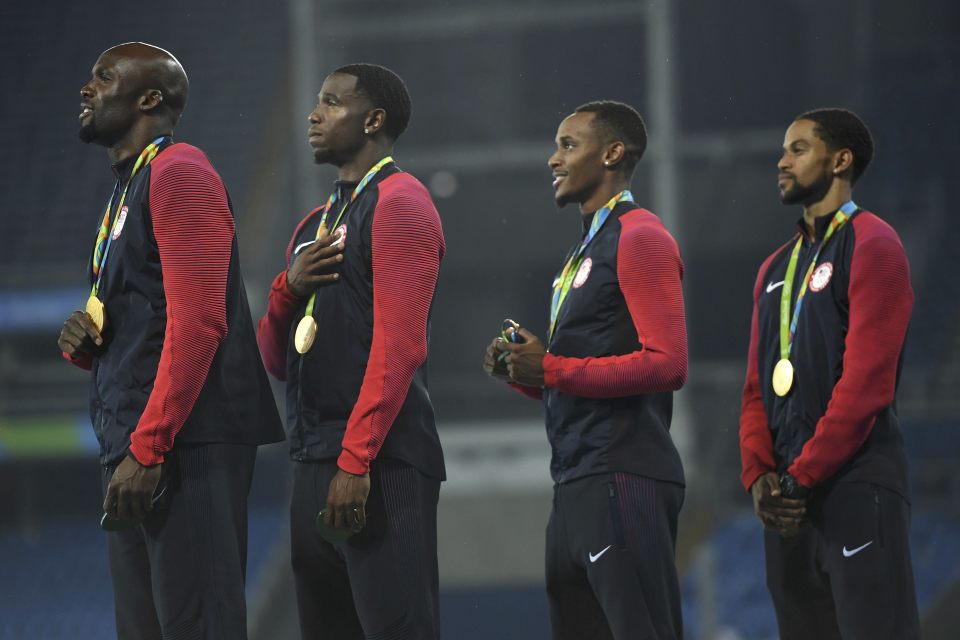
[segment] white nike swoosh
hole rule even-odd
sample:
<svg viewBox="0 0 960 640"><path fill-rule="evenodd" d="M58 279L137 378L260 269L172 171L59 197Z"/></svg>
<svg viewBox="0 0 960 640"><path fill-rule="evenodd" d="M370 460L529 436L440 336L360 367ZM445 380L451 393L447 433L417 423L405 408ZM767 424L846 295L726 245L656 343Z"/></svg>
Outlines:
<svg viewBox="0 0 960 640"><path fill-rule="evenodd" d="M588 552L589 559L591 563L595 563L606 551L610 549L612 545L609 545L595 555Z"/></svg>
<svg viewBox="0 0 960 640"><path fill-rule="evenodd" d="M873 540L872 540L861 546L854 549L848 550L845 546L841 549L844 557L850 557L856 554L872 544Z"/></svg>
<svg viewBox="0 0 960 640"><path fill-rule="evenodd" d="M307 241L299 244L295 248L293 252L294 255L298 254L300 250L307 246L308 246L316 242L316 240L310 240L312 241Z"/></svg>
<svg viewBox="0 0 960 640"><path fill-rule="evenodd" d="M768 284L766 288L766 292L769 293L776 289L784 284L784 280L776 283L771 282L769 283Z"/></svg>

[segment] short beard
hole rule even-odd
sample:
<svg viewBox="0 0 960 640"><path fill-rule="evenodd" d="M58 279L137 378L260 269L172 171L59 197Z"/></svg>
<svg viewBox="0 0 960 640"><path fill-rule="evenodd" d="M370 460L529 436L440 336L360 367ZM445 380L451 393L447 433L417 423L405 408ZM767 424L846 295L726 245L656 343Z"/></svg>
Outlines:
<svg viewBox="0 0 960 640"><path fill-rule="evenodd" d="M95 141L97 137L96 127L91 123L82 125L78 131L78 136L81 141L85 143L90 143Z"/></svg>
<svg viewBox="0 0 960 640"><path fill-rule="evenodd" d="M829 190L834 177L826 173L822 178L809 185L801 185L794 180L793 187L780 193L781 202L786 205L802 204L807 205L818 202L824 198Z"/></svg>
<svg viewBox="0 0 960 640"><path fill-rule="evenodd" d="M326 149L314 149L313 151L314 163L318 165L328 164L328 163L332 164L333 158L333 154Z"/></svg>

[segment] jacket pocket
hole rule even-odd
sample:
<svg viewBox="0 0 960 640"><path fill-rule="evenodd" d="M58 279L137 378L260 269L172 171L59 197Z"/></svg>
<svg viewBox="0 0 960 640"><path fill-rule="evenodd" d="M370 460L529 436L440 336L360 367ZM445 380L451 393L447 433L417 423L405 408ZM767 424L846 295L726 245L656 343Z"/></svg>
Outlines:
<svg viewBox="0 0 960 640"><path fill-rule="evenodd" d="M617 494L616 486L614 482L608 482L609 507L614 531L615 541L619 548L626 549L626 543L621 511Z"/></svg>

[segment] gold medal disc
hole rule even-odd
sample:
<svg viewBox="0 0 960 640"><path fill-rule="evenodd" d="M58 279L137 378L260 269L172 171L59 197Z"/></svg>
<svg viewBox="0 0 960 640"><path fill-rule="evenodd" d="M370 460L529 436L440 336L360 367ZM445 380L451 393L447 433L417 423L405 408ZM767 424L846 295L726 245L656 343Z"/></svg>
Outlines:
<svg viewBox="0 0 960 640"><path fill-rule="evenodd" d="M297 325L294 340L295 347L298 353L303 354L307 353L313 345L317 332L318 326L315 320L312 316L304 316Z"/></svg>
<svg viewBox="0 0 960 640"><path fill-rule="evenodd" d="M772 377L772 383L774 391L778 396L783 397L791 390L794 374L794 369L791 362L787 358L782 358L777 363L774 369Z"/></svg>
<svg viewBox="0 0 960 640"><path fill-rule="evenodd" d="M105 309L103 303L96 296L91 295L86 302L85 311L90 316L92 321L98 332L102 333L106 322Z"/></svg>

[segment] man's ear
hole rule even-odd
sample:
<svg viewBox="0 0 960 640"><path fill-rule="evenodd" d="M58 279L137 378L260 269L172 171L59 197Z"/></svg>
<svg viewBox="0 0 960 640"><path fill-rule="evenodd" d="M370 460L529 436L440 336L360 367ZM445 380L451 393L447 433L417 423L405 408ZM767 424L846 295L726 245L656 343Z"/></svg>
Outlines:
<svg viewBox="0 0 960 640"><path fill-rule="evenodd" d="M364 123L364 132L371 135L377 132L384 126L386 119L386 113L384 109L378 108L370 111Z"/></svg>
<svg viewBox="0 0 960 640"><path fill-rule="evenodd" d="M852 151L848 149L840 149L834 156L832 171L834 175L840 175L853 167L854 155Z"/></svg>
<svg viewBox="0 0 960 640"><path fill-rule="evenodd" d="M139 107L141 111L146 112L151 111L162 103L163 99L163 95L161 91L157 89L151 89L141 96Z"/></svg>
<svg viewBox="0 0 960 640"><path fill-rule="evenodd" d="M603 163L605 167L614 168L622 161L625 153L625 146L622 141L615 141L607 146L603 155Z"/></svg>

